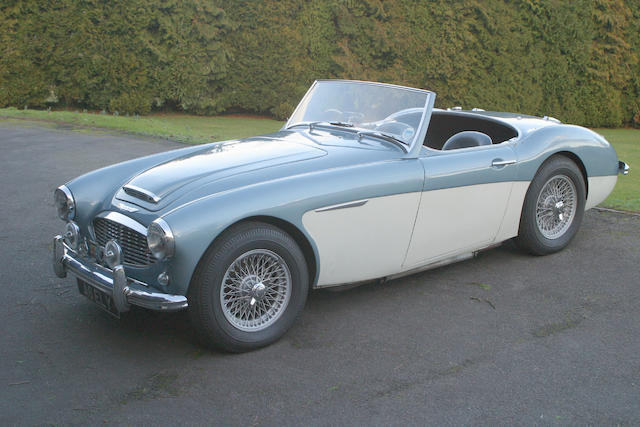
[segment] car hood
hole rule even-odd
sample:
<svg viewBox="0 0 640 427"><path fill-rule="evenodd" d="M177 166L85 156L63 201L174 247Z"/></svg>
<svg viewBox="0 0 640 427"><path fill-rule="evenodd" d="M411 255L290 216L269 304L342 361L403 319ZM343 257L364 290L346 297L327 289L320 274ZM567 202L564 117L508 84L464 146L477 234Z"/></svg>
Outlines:
<svg viewBox="0 0 640 427"><path fill-rule="evenodd" d="M202 149L151 167L130 179L116 194L117 199L127 201L143 207L148 210L157 210L164 206L174 192L186 186L204 184L238 174L279 165L311 159L326 155L324 150L303 143L266 137L259 137L241 140L227 141L206 146Z"/></svg>

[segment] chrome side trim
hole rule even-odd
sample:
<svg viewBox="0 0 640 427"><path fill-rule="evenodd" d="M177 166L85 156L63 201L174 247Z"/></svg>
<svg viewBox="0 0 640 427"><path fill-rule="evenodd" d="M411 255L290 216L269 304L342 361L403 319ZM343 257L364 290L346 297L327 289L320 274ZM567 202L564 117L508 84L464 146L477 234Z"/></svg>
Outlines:
<svg viewBox="0 0 640 427"><path fill-rule="evenodd" d="M333 210L349 208L362 206L366 204L368 202L368 198L364 200L360 200L343 203L329 206L316 209L315 212L324 212Z"/></svg>
<svg viewBox="0 0 640 427"><path fill-rule="evenodd" d="M148 290L141 286L141 282L126 277L123 266L117 265L111 270L83 260L76 255L69 247L65 245L62 236L56 236L54 240L53 255L53 265L54 271L58 277L66 277L67 272L71 272L80 279L111 295L118 310L122 312L128 311L131 304L158 311L175 311L189 307L186 296L160 293Z"/></svg>
<svg viewBox="0 0 640 427"><path fill-rule="evenodd" d="M147 197L147 201L153 202L154 203L158 203L161 199L162 198L158 196L152 192L148 190L129 184L122 186L126 193L127 188L128 189L133 191L131 192L136 192L142 194Z"/></svg>
<svg viewBox="0 0 640 427"><path fill-rule="evenodd" d="M96 217L103 218L119 223L123 225L136 231L145 236L147 235L147 228L141 224L134 220L118 212L110 211L100 212Z"/></svg>
<svg viewBox="0 0 640 427"><path fill-rule="evenodd" d="M618 164L618 173L623 175L627 175L628 174L630 169L629 165L622 161L619 161Z"/></svg>

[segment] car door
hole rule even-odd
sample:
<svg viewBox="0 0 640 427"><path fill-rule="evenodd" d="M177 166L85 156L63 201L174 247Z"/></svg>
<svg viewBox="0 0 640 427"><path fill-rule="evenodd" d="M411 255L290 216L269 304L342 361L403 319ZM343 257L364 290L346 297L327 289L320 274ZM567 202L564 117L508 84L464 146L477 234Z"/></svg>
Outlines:
<svg viewBox="0 0 640 427"><path fill-rule="evenodd" d="M316 246L319 262L319 273L316 286L321 287L378 278L397 273L401 270L412 234L424 183L424 171L419 159L397 159L330 172L323 180L316 179L314 185L320 185L327 190L327 197L320 198L313 209L304 213L301 221Z"/></svg>
<svg viewBox="0 0 640 427"><path fill-rule="evenodd" d="M485 247L494 241L502 223L516 175L516 156L511 141L500 144L444 151L429 150L424 149L419 160L423 165L425 172L425 180L412 237L403 266L404 269L410 269Z"/></svg>

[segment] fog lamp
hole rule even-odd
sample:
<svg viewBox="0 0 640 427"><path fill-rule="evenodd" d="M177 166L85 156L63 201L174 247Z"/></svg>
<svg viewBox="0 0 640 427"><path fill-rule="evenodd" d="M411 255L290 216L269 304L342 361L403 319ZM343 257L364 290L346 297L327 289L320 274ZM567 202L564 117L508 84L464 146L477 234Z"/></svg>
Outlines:
<svg viewBox="0 0 640 427"><path fill-rule="evenodd" d="M116 266L121 264L122 258L122 251L120 245L114 240L109 240L106 244L104 250L104 255L103 259L108 266L113 269Z"/></svg>
<svg viewBox="0 0 640 427"><path fill-rule="evenodd" d="M65 232L63 236L66 244L73 250L77 250L79 244L80 238L79 233L80 235L79 227L72 221L68 221L65 227Z"/></svg>

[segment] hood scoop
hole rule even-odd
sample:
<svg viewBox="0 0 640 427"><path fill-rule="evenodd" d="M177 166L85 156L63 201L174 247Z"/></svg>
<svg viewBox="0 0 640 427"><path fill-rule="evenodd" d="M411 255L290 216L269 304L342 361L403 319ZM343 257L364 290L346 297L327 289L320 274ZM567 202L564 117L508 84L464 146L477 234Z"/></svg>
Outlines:
<svg viewBox="0 0 640 427"><path fill-rule="evenodd" d="M123 187L124 192L129 195L136 198L143 200L150 203L158 203L161 199L160 197L149 191L130 184L128 184Z"/></svg>

